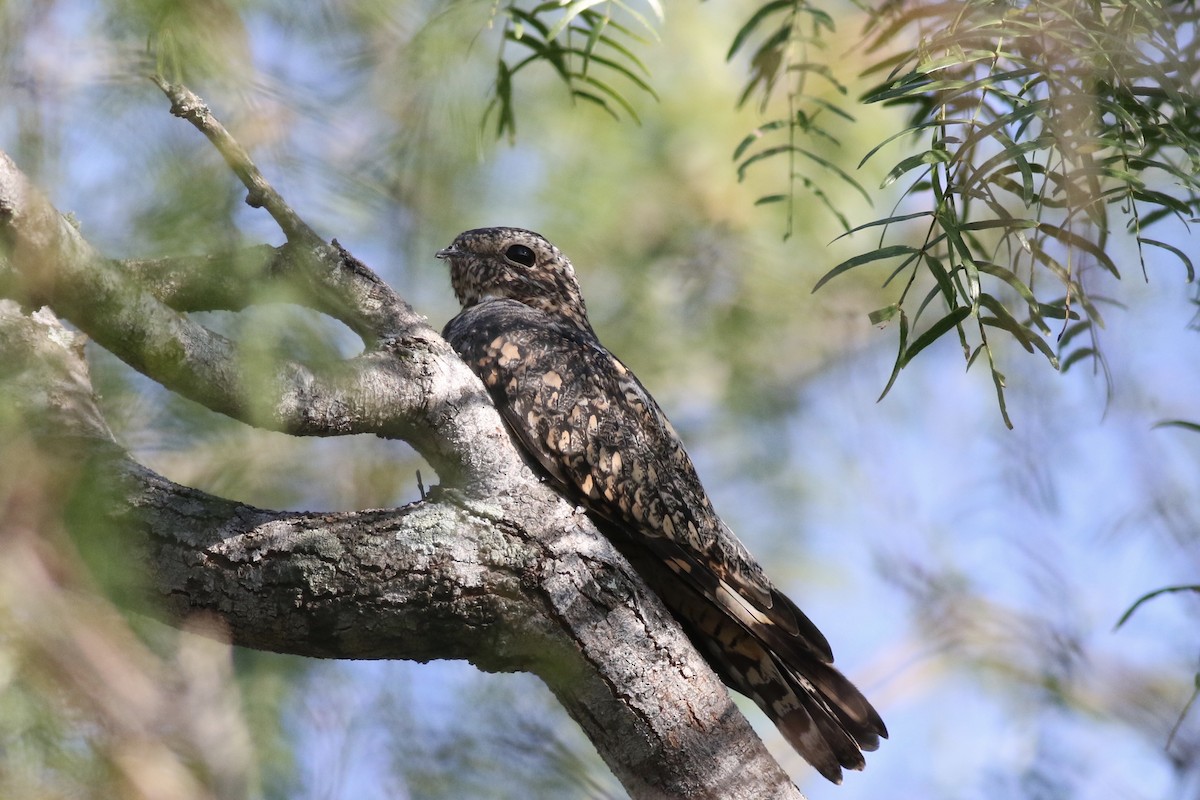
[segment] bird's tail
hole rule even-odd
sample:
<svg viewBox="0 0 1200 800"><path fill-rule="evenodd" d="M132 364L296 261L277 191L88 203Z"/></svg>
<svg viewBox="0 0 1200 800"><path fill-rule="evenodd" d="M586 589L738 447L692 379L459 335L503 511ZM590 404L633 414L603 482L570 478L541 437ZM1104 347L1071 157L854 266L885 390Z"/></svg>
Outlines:
<svg viewBox="0 0 1200 800"><path fill-rule="evenodd" d="M708 595L664 566L663 562L645 550L630 546L625 538L609 535L681 624L690 639L727 686L755 701L797 752L828 780L840 784L843 768L860 770L866 765L862 752L875 750L888 731L879 714L857 688L835 668L825 638L786 596L773 589L770 616L792 621L786 626L749 619L740 607L728 608L730 597Z"/></svg>
<svg viewBox="0 0 1200 800"><path fill-rule="evenodd" d="M876 711L858 689L834 667L810 654L791 652L784 657L699 594L674 592L663 598L724 683L755 701L798 753L831 782L841 783L843 768L859 770L865 766L863 752L877 749L881 738L887 738L886 726Z"/></svg>

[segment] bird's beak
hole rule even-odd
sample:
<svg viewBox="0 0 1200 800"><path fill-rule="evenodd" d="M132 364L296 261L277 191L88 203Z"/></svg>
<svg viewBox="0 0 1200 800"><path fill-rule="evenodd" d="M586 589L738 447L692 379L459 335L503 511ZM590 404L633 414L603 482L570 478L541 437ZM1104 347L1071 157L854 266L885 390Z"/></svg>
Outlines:
<svg viewBox="0 0 1200 800"><path fill-rule="evenodd" d="M436 258L443 259L451 258L455 256L461 255L461 251L457 250L452 245L438 251L435 255Z"/></svg>

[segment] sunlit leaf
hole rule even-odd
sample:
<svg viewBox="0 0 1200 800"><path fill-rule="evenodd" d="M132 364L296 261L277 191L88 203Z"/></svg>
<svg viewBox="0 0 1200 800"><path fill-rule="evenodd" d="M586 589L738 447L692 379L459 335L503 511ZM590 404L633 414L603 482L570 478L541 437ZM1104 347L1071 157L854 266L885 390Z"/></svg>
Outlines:
<svg viewBox="0 0 1200 800"><path fill-rule="evenodd" d="M951 156L946 150L927 150L916 155L905 158L891 169L881 184L880 188L885 188L893 183L902 176L911 170L934 164L946 163L951 160Z"/></svg>
<svg viewBox="0 0 1200 800"><path fill-rule="evenodd" d="M869 316L869 320L872 324L877 326L882 325L892 320L900 313L901 309L897 302L883 308L870 312Z"/></svg>

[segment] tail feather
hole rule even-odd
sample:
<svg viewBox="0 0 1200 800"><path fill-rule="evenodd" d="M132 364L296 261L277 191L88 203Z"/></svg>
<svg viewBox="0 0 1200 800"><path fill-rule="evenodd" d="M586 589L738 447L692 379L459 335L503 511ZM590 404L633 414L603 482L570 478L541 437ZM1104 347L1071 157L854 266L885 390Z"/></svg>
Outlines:
<svg viewBox="0 0 1200 800"><path fill-rule="evenodd" d="M711 666L728 686L752 699L779 729L790 745L826 779L840 784L843 769L862 769L865 765L863 751L874 751L888 734L881 717L860 691L833 666L827 643L809 620L781 592L772 591L775 609L801 621L790 634L783 628L746 614L742 603L722 592L705 593L672 572L663 562L644 550L620 548L665 603ZM609 536L619 546L627 541Z"/></svg>

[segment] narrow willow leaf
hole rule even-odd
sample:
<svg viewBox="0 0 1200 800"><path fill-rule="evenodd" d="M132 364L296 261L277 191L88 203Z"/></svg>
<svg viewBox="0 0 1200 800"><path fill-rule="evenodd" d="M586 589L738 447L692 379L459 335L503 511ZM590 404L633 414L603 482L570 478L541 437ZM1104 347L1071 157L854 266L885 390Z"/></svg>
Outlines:
<svg viewBox="0 0 1200 800"><path fill-rule="evenodd" d="M996 277L1003 281L1018 294L1027 305L1033 322L1045 333L1050 332L1040 312L1040 305L1029 287L1022 281L1010 269L990 262L980 261L974 261L974 267L982 273Z"/></svg>
<svg viewBox="0 0 1200 800"><path fill-rule="evenodd" d="M981 322L1003 329L1011 333L1017 339L1027 352L1032 353L1035 348L1045 356L1053 368L1059 369L1059 359L1038 333L1023 325L1010 314L999 301L987 294L980 297L981 304L987 307L995 316L988 318L981 317Z"/></svg>
<svg viewBox="0 0 1200 800"><path fill-rule="evenodd" d="M1074 364L1087 358L1097 356L1097 351L1093 348L1087 347L1072 351L1066 358L1061 361L1060 371L1066 373Z"/></svg>
<svg viewBox="0 0 1200 800"><path fill-rule="evenodd" d="M882 401L894 384L900 371L904 365L904 355L906 351L909 328L907 316L901 308L899 314L900 319L899 323L898 352L889 378L877 401Z"/></svg>
<svg viewBox="0 0 1200 800"><path fill-rule="evenodd" d="M600 43L619 54L623 58L637 67L637 68L645 77L650 75L649 69L641 59L631 50L616 39L607 35L601 35L599 39ZM606 27L625 31L622 27L615 22L609 21Z"/></svg>
<svg viewBox="0 0 1200 800"><path fill-rule="evenodd" d="M926 76L913 72L903 77L880 86L866 93L860 98L860 102L865 104L885 102L892 99L917 95L923 92L933 81Z"/></svg>
<svg viewBox="0 0 1200 800"><path fill-rule="evenodd" d="M562 33L579 15L595 6L608 1L606 0L575 0L566 4L563 15L548 32L546 38L551 39L557 39Z"/></svg>
<svg viewBox="0 0 1200 800"><path fill-rule="evenodd" d="M879 187L885 188L893 183L904 174L912 170L923 166L949 162L952 157L948 151L942 150L928 150L924 152L904 159L892 168Z"/></svg>
<svg viewBox="0 0 1200 800"><path fill-rule="evenodd" d="M1182 218L1188 217L1191 213L1191 207L1185 202L1165 193L1143 188L1138 188L1133 191L1134 198L1141 201L1161 206L1172 211Z"/></svg>
<svg viewBox="0 0 1200 800"><path fill-rule="evenodd" d="M1005 376L996 368L992 359L990 348L988 348L988 355L991 366L991 372L996 393L998 403L1002 418L1007 428L1011 431L1014 426L1008 413L1004 391L1006 384Z"/></svg>
<svg viewBox="0 0 1200 800"><path fill-rule="evenodd" d="M789 195L783 194L773 194L760 197L754 201L754 205L758 206L781 202L785 201L789 199Z"/></svg>
<svg viewBox="0 0 1200 800"><path fill-rule="evenodd" d="M873 204L873 199L857 180L839 166L825 158L804 148L795 148L796 152L827 170L832 172L856 190L869 204Z"/></svg>
<svg viewBox="0 0 1200 800"><path fill-rule="evenodd" d="M965 119L953 119L951 120L935 120L927 121L907 127L897 133L891 135L869 150L865 156L860 160L858 167L860 168L883 147L896 139L909 135L914 135L923 130L931 127L956 126L965 125L969 126L976 124L974 121Z"/></svg>
<svg viewBox="0 0 1200 800"><path fill-rule="evenodd" d="M744 180L746 172L751 165L758 162L782 153L786 153L794 149L789 145L777 145L758 152L744 160L737 168L737 176L739 181Z"/></svg>
<svg viewBox="0 0 1200 800"><path fill-rule="evenodd" d="M606 57L598 55L592 55L589 60L609 68L620 74L653 97L657 100L658 96L647 82L626 67L622 64ZM582 55L582 51L571 48L567 52L577 53Z"/></svg>
<svg viewBox="0 0 1200 800"><path fill-rule="evenodd" d="M1133 614L1142 604L1156 597L1169 593L1190 592L1200 594L1200 585L1178 585L1160 588L1147 593L1138 598L1122 615L1114 627L1114 630L1121 627ZM1161 427L1161 423L1154 427ZM1200 682L1196 685L1200 686Z"/></svg>
<svg viewBox="0 0 1200 800"><path fill-rule="evenodd" d="M816 62L805 62L791 65L787 68L789 72L815 74L825 79L839 94L846 95L848 91L847 87L839 81L829 65ZM841 111L835 106L831 106L831 109L853 121L853 117ZM806 98L816 102L821 102L821 98L813 96Z"/></svg>
<svg viewBox="0 0 1200 800"><path fill-rule="evenodd" d="M957 227L962 230L983 230L1000 228L1012 231L1029 229L1038 227L1039 223L1035 220L1024 218L1007 217L1002 219L987 219L960 223Z"/></svg>
<svg viewBox="0 0 1200 800"><path fill-rule="evenodd" d="M975 347L970 354L967 360L966 369L968 373L978 357L983 352L985 345L981 344Z"/></svg>
<svg viewBox="0 0 1200 800"><path fill-rule="evenodd" d="M827 210L836 217L844 231L850 227L848 219L844 215L834 204L827 194L812 180L804 176L798 176L804 187L814 196L818 199Z"/></svg>
<svg viewBox="0 0 1200 800"><path fill-rule="evenodd" d="M933 216L933 212L927 210L909 214L892 216L882 219L873 221L859 225L845 232L832 241L837 241L847 236L873 227L884 226L915 219Z"/></svg>
<svg viewBox="0 0 1200 800"><path fill-rule="evenodd" d="M926 266L935 279L938 290L946 301L947 306L952 307L959 305L956 288L951 276L953 268L943 263L941 259L927 250L924 254L924 261ZM974 302L971 298L963 298L968 300L968 306Z"/></svg>
<svg viewBox="0 0 1200 800"><path fill-rule="evenodd" d="M748 39L765 19L774 14L794 6L793 0L774 0L759 8L735 35L730 48L726 56L727 60L731 60Z"/></svg>
<svg viewBox="0 0 1200 800"><path fill-rule="evenodd" d="M1190 173L1165 160L1155 160L1139 157L1129 157L1128 162L1129 166L1141 172L1156 169L1161 170L1180 180L1186 186L1195 187L1200 186L1200 177Z"/></svg>
<svg viewBox="0 0 1200 800"><path fill-rule="evenodd" d="M661 24L665 19L665 13L662 4L657 0L643 0L650 8Z"/></svg>
<svg viewBox="0 0 1200 800"><path fill-rule="evenodd" d="M807 95L805 100L815 105L828 110L849 122L856 122L857 118L852 114L846 111L836 104L817 96Z"/></svg>
<svg viewBox="0 0 1200 800"><path fill-rule="evenodd" d="M620 119L619 115L612 108L604 98L594 93L579 89L574 89L570 92L573 97L586 100L598 106L611 116L616 120Z"/></svg>
<svg viewBox="0 0 1200 800"><path fill-rule="evenodd" d="M917 310L913 318L914 325L918 322L924 311L930 304L942 294L942 290L938 287L932 287L926 294L922 301L918 306Z"/></svg>
<svg viewBox="0 0 1200 800"><path fill-rule="evenodd" d="M1090 321L1084 320L1072 325L1068 325L1063 331L1059 337L1058 341L1061 348L1067 348L1073 340L1083 333L1088 333L1091 329L1091 325Z"/></svg>
<svg viewBox="0 0 1200 800"><path fill-rule="evenodd" d="M1109 255L1100 247L1093 242L1063 227L1046 223L1041 223L1036 227L1040 231L1071 247L1075 247L1091 255L1118 279L1121 277L1118 268Z"/></svg>
<svg viewBox="0 0 1200 800"><path fill-rule="evenodd" d="M789 124L788 120L773 120L758 127L744 138L735 149L732 160L737 161L747 149L755 143L762 140L766 134L781 128L786 128Z"/></svg>
<svg viewBox="0 0 1200 800"><path fill-rule="evenodd" d="M814 293L831 280L836 277L854 268L871 262L903 256L909 256L910 260L922 251L909 245L893 245L880 248L855 256L840 263L820 278L812 290Z"/></svg>
<svg viewBox="0 0 1200 800"><path fill-rule="evenodd" d="M1156 423L1152 428L1176 427L1195 432L1200 433L1200 423L1183 420L1167 420Z"/></svg>
<svg viewBox="0 0 1200 800"><path fill-rule="evenodd" d="M1184 264L1187 274L1187 280L1189 283L1194 281L1195 277L1195 270L1192 261L1185 252L1178 248L1165 242L1160 241L1143 237L1138 237L1137 242L1143 245L1147 245L1160 248L1166 250L1174 255Z"/></svg>
<svg viewBox="0 0 1200 800"><path fill-rule="evenodd" d="M903 361L906 366L916 355L946 333L960 326L963 321L971 315L971 306L958 306L940 319L913 341L905 353Z"/></svg>
<svg viewBox="0 0 1200 800"><path fill-rule="evenodd" d="M795 5L797 13L808 13L813 19L815 27L820 28L826 28L830 33L836 30L833 17L823 10L808 3L800 3Z"/></svg>
<svg viewBox="0 0 1200 800"><path fill-rule="evenodd" d="M638 22L641 27L655 39L659 38L658 32L656 26L649 21L645 16L630 5L620 0L612 0L613 3L624 10L628 15ZM665 16L661 4L656 0L643 0L649 6L654 14L660 22L664 20Z"/></svg>
<svg viewBox="0 0 1200 800"><path fill-rule="evenodd" d="M923 73L932 73L945 68L959 68L976 62L996 59L1000 54L993 49L982 50L959 51L953 54L921 64L916 71Z"/></svg>
<svg viewBox="0 0 1200 800"><path fill-rule="evenodd" d="M1039 303L1037 307L1038 312L1042 317L1052 319L1064 319L1079 320L1080 317L1077 311L1072 310L1068 312L1063 303L1061 301L1056 303Z"/></svg>
<svg viewBox="0 0 1200 800"><path fill-rule="evenodd" d="M640 119L632 105L628 102L624 96L606 83L598 79L591 75L579 76L583 82L593 87L609 97L623 109L630 117L636 123L640 124Z"/></svg>
<svg viewBox="0 0 1200 800"><path fill-rule="evenodd" d="M606 23L602 21L591 26L586 39L586 43L583 49L583 66L582 71L586 74L592 56L601 40Z"/></svg>

